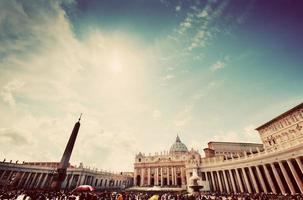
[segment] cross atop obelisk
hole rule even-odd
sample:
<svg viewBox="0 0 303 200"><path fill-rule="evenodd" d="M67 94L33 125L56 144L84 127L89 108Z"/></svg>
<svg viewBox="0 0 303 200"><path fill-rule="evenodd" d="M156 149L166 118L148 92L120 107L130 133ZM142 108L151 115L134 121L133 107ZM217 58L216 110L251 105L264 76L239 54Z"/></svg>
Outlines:
<svg viewBox="0 0 303 200"><path fill-rule="evenodd" d="M56 190L60 190L62 182L63 182L66 176L66 172L69 162L72 152L74 146L78 133L80 126L80 122L82 114L82 112L77 123L75 123L73 130L69 139L62 157L58 167L57 169L57 173L54 176L51 187Z"/></svg>

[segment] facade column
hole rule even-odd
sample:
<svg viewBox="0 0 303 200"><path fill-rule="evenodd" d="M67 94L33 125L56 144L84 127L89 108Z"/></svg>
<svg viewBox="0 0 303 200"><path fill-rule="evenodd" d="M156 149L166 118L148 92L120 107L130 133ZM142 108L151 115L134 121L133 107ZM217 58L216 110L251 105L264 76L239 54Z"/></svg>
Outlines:
<svg viewBox="0 0 303 200"><path fill-rule="evenodd" d="M177 184L177 172L175 171L177 171L175 166L174 169L174 181L176 186Z"/></svg>
<svg viewBox="0 0 303 200"><path fill-rule="evenodd" d="M289 176L288 175L284 166L282 162L281 161L279 162L278 163L282 171L283 175L284 176L288 186L289 186L291 193L291 194L295 194L296 192L294 187L291 181Z"/></svg>
<svg viewBox="0 0 303 200"><path fill-rule="evenodd" d="M77 181L77 186L81 185L81 180L83 176L82 177L82 173L79 173L78 182ZM136 178L134 177L134 182ZM134 171L134 176L135 176L135 172ZM137 170L133 170L135 171Z"/></svg>
<svg viewBox="0 0 303 200"><path fill-rule="evenodd" d="M68 185L67 188L70 189L73 182L74 174L71 174L71 177ZM92 185L91 183L92 187L94 185L94 181ZM93 180L93 177L92 178Z"/></svg>
<svg viewBox="0 0 303 200"><path fill-rule="evenodd" d="M141 173L140 186L143 186L144 184L144 168L141 168Z"/></svg>
<svg viewBox="0 0 303 200"><path fill-rule="evenodd" d="M154 180L155 184L153 185L158 186L159 182L158 177L159 179L159 174L158 170L159 172L158 168L158 166L155 171L155 175Z"/></svg>
<svg viewBox="0 0 303 200"><path fill-rule="evenodd" d="M241 168L242 174L243 172L244 180L244 181L248 190L249 193L252 193L252 190L249 184L248 178L246 172L245 173L245 168Z"/></svg>
<svg viewBox="0 0 303 200"><path fill-rule="evenodd" d="M294 159L296 160L296 161L302 173L303 173L303 165L299 157Z"/></svg>
<svg viewBox="0 0 303 200"><path fill-rule="evenodd" d="M303 193L303 184L300 178L293 165L291 161L292 160L287 160L287 164L288 164L291 170L291 172L293 175L299 188L301 193Z"/></svg>
<svg viewBox="0 0 303 200"><path fill-rule="evenodd" d="M151 168L149 166L148 171L148 186L152 185L151 184Z"/></svg>
<svg viewBox="0 0 303 200"><path fill-rule="evenodd" d="M241 192L244 192L244 189L242 184L240 175L238 169L237 168L235 169L237 177Z"/></svg>
<svg viewBox="0 0 303 200"><path fill-rule="evenodd" d="M273 193L277 194L277 192L274 184L272 179L266 166L267 165L263 165L263 169L264 167L265 174L270 186Z"/></svg>
<svg viewBox="0 0 303 200"><path fill-rule="evenodd" d="M229 175L231 180L234 193L238 192L237 191L236 184L235 186L235 181L233 177L232 170L228 170Z"/></svg>
<svg viewBox="0 0 303 200"><path fill-rule="evenodd" d="M184 170L181 168L183 167L180 168L181 174L181 186L182 188L185 184L184 179Z"/></svg>
<svg viewBox="0 0 303 200"><path fill-rule="evenodd" d="M167 185L170 185L170 167L167 167Z"/></svg>
<svg viewBox="0 0 303 200"><path fill-rule="evenodd" d="M161 186L163 186L163 168L161 166L160 170L161 178Z"/></svg>
<svg viewBox="0 0 303 200"><path fill-rule="evenodd" d="M223 186L221 180L219 171L215 172L217 173L217 176L219 184L220 192L223 192Z"/></svg>
<svg viewBox="0 0 303 200"><path fill-rule="evenodd" d="M223 169L222 173L223 171L223 176L225 181L225 185L226 187L227 193L230 193L230 188L227 178L225 171Z"/></svg>
<svg viewBox="0 0 303 200"><path fill-rule="evenodd" d="M258 186L256 179L252 170L252 167L248 167L250 175L251 175L253 184L254 187L256 192L259 193L260 192Z"/></svg>
<svg viewBox="0 0 303 200"><path fill-rule="evenodd" d="M261 185L265 193L268 193L268 190L267 189L264 181L260 170L258 166L256 166L256 172L257 170L258 177L261 183Z"/></svg>
<svg viewBox="0 0 303 200"><path fill-rule="evenodd" d="M135 167L134 174L134 186L137 186L137 170ZM80 180L82 177L81 175ZM80 184L81 184L81 183L80 182Z"/></svg>
<svg viewBox="0 0 303 200"><path fill-rule="evenodd" d="M283 194L287 193L286 192L281 180L279 175L273 163L270 164L273 171L275 177L278 183L280 189Z"/></svg>
<svg viewBox="0 0 303 200"><path fill-rule="evenodd" d="M172 177L171 175L172 179L172 185L175 185L175 179L174 176L175 178L174 174L175 176L174 171L174 167L171 167L171 171Z"/></svg>

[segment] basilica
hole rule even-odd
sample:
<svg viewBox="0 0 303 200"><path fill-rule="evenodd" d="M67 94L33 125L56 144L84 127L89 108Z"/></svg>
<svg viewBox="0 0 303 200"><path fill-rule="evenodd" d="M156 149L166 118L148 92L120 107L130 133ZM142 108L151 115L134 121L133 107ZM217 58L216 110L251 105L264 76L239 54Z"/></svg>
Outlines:
<svg viewBox="0 0 303 200"><path fill-rule="evenodd" d="M140 152L135 156L134 171L134 185L133 189L140 190L160 190L171 191L186 190L190 192L195 184L198 184L202 191L218 192L240 192L257 193L261 192L279 194L288 194L303 193L303 102L295 107L285 112L256 128L260 136L262 144L250 143L224 142L209 142L207 147L203 149L204 153L203 158L197 150L188 149L178 136L168 151L147 155Z"/></svg>

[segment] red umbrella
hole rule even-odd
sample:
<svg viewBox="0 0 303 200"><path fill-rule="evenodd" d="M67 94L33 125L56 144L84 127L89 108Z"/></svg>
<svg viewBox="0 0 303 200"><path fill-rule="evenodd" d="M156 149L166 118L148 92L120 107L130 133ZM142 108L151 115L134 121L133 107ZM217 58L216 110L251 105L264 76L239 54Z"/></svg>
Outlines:
<svg viewBox="0 0 303 200"><path fill-rule="evenodd" d="M75 192L85 192L94 191L95 189L95 188L89 185L81 185L79 186L72 191Z"/></svg>

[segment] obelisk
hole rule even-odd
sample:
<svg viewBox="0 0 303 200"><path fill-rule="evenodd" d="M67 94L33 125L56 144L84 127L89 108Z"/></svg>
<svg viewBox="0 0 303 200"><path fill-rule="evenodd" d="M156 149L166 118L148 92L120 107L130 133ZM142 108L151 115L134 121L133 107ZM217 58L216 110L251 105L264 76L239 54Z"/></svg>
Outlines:
<svg viewBox="0 0 303 200"><path fill-rule="evenodd" d="M66 176L66 172L69 162L72 152L74 146L78 133L80 126L80 122L82 114L81 114L79 118L78 122L75 123L74 127L62 157L57 169L56 174L55 172L51 186L51 188L54 190L60 190L62 182L63 182Z"/></svg>

